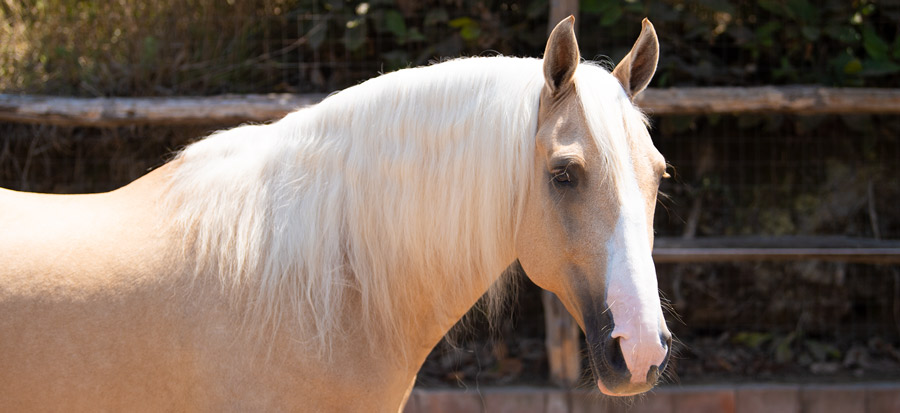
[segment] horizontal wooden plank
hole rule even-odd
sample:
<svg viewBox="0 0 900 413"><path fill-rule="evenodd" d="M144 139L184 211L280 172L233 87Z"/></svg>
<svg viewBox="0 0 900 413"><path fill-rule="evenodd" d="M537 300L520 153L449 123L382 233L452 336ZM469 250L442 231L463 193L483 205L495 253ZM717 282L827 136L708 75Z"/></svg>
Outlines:
<svg viewBox="0 0 900 413"><path fill-rule="evenodd" d="M691 88L649 89L637 97L637 103L650 114L669 115L747 113L782 113L803 115L820 114L900 114L900 89L854 88L833 88L809 86L765 86L763 87L715 87Z"/></svg>
<svg viewBox="0 0 900 413"><path fill-rule="evenodd" d="M813 260L860 263L883 264L900 264L900 241L843 237L813 236L787 237L724 237L689 239L660 238L656 240L653 255L656 263L697 263L763 261L790 261Z"/></svg>
<svg viewBox="0 0 900 413"><path fill-rule="evenodd" d="M35 123L74 126L109 127L136 124L228 124L246 122L260 122L278 119L294 110L317 103L324 98L325 94L307 94L303 95L281 94L253 95L225 95L206 97L134 98L78 98L0 94L0 122Z"/></svg>
<svg viewBox="0 0 900 413"><path fill-rule="evenodd" d="M797 248L782 249L766 248L655 248L653 254L656 263L701 263L724 262L769 261L806 261L813 260L858 263L883 264L900 264L900 249L878 248Z"/></svg>
<svg viewBox="0 0 900 413"><path fill-rule="evenodd" d="M298 108L314 104L322 100L326 94L303 94L227 95L204 97L115 98L80 98L0 94L0 122L37 123L71 126L107 127L134 124L222 124L246 122L259 122L277 119ZM782 87L768 86L747 88L729 87L650 89L638 96L638 104L650 114L673 115L776 112L795 114L819 114L832 113L855 114L865 113L894 114L900 113L900 89L832 88L805 86Z"/></svg>

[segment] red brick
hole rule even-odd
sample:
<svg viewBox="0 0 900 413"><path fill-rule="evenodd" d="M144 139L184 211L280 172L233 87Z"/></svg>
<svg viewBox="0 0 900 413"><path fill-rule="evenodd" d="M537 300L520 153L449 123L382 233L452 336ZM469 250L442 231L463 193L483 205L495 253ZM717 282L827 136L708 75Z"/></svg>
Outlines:
<svg viewBox="0 0 900 413"><path fill-rule="evenodd" d="M799 387L793 386L759 385L752 386L741 386L736 389L736 413L801 413L800 396Z"/></svg>
<svg viewBox="0 0 900 413"><path fill-rule="evenodd" d="M866 394L865 387L859 386L806 386L801 389L801 402L803 407L803 411L821 413L865 413Z"/></svg>
<svg viewBox="0 0 900 413"><path fill-rule="evenodd" d="M571 410L571 398L569 392L558 390L548 390L546 396L545 413L569 413Z"/></svg>
<svg viewBox="0 0 900 413"><path fill-rule="evenodd" d="M484 411L481 397L478 393L470 391L450 390L415 390L410 400L415 399L415 407L418 412L437 413L481 413Z"/></svg>
<svg viewBox="0 0 900 413"><path fill-rule="evenodd" d="M418 405L417 392L413 392L409 397L405 406L404 405L403 413L424 413L423 409L420 409Z"/></svg>
<svg viewBox="0 0 900 413"><path fill-rule="evenodd" d="M599 412L608 413L674 413L670 392L662 392L656 391L638 396L620 398L602 395L598 390L591 392L581 392L572 394L572 407L570 411L573 413L595 413Z"/></svg>
<svg viewBox="0 0 900 413"><path fill-rule="evenodd" d="M720 387L695 387L688 390L673 392L672 397L675 413L735 413L735 392L731 389L723 389Z"/></svg>
<svg viewBox="0 0 900 413"><path fill-rule="evenodd" d="M583 390L575 390L570 393L570 413L577 413L602 412L606 411L607 401L597 389L597 391Z"/></svg>
<svg viewBox="0 0 900 413"><path fill-rule="evenodd" d="M546 389L499 389L484 391L484 411L492 413L545 413L546 395Z"/></svg>
<svg viewBox="0 0 900 413"><path fill-rule="evenodd" d="M874 385L867 390L866 399L866 413L893 413L900 412L900 384L893 384L891 385L884 385L876 386Z"/></svg>

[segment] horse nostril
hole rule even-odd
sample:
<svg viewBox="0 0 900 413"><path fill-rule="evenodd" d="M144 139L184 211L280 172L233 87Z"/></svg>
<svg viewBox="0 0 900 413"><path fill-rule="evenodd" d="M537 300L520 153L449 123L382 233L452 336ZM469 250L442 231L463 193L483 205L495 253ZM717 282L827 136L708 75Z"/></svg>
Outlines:
<svg viewBox="0 0 900 413"><path fill-rule="evenodd" d="M661 343L664 349L668 350L671 349L671 345L673 340L672 334L668 332L663 332L665 333L660 334Z"/></svg>
<svg viewBox="0 0 900 413"><path fill-rule="evenodd" d="M652 366L651 366L648 372L647 377L646 379L648 384L654 385L656 384L659 378L660 374L660 370L658 366L654 365Z"/></svg>
<svg viewBox="0 0 900 413"><path fill-rule="evenodd" d="M628 373L627 367L621 347L620 342L620 338L615 338L613 339L607 340L607 344L604 353L606 363L612 370L618 373Z"/></svg>
<svg viewBox="0 0 900 413"><path fill-rule="evenodd" d="M659 366L651 366L651 372L648 372L648 382L655 383L655 381L650 381L650 373L652 373L654 368L658 369L657 370L656 375L657 380L662 371L664 371L667 366L671 356L673 339L671 333L665 332L661 336L662 345L666 353L664 358L662 362Z"/></svg>

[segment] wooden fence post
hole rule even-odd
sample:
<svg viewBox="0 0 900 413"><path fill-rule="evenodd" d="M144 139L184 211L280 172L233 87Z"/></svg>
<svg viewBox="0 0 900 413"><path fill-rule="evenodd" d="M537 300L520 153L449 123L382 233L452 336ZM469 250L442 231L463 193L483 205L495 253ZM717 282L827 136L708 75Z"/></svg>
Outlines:
<svg viewBox="0 0 900 413"><path fill-rule="evenodd" d="M570 387L576 385L581 375L580 328L557 297L549 291L542 291L542 300L544 311L546 336L545 341L547 351L551 382L559 386ZM577 33L578 0L550 0L549 7L548 35L562 19L572 15L576 17L576 33Z"/></svg>
<svg viewBox="0 0 900 413"><path fill-rule="evenodd" d="M545 338L551 382L557 386L571 387L577 384L581 375L580 328L561 302L553 293L545 290L542 294L545 322Z"/></svg>

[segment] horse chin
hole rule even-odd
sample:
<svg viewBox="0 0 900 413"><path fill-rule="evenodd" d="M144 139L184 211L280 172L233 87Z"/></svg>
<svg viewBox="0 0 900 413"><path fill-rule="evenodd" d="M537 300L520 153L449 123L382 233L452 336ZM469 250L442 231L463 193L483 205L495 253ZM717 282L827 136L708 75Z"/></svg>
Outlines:
<svg viewBox="0 0 900 413"><path fill-rule="evenodd" d="M597 385L600 391L607 396L622 397L634 396L651 390L654 386L648 383L636 384L629 383L617 386L613 390L605 386L602 379L597 379Z"/></svg>

